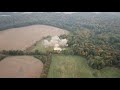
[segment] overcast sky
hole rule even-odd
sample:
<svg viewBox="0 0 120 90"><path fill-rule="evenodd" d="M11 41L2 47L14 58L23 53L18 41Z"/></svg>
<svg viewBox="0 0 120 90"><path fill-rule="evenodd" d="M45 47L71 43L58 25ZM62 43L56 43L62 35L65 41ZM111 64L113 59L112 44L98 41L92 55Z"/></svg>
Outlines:
<svg viewBox="0 0 120 90"><path fill-rule="evenodd" d="M76 12L55 12L58 13L63 13L67 14L78 13ZM23 14L30 14L35 12L23 12ZM92 12L98 14L102 12ZM37 13L41 13L43 12L39 12Z"/></svg>
<svg viewBox="0 0 120 90"><path fill-rule="evenodd" d="M15 13L20 13L25 14L38 13L44 13L42 12L12 12ZM57 13L63 13L67 14L78 13L76 12L54 12ZM98 14L102 12L92 12Z"/></svg>
<svg viewBox="0 0 120 90"><path fill-rule="evenodd" d="M25 14L38 13L45 13L43 12L12 12L14 13L18 13ZM69 14L76 13L80 13L78 12L54 12L56 13L60 13ZM99 14L103 12L101 12L92 12L92 13ZM115 14L115 12L110 12L110 14ZM49 12L48 11L48 13L49 13ZM81 13L82 13L82 12L81 11ZM85 12L84 11L84 13L85 13ZM88 12L87 11L87 13L88 13ZM90 12L90 13L91 13L91 12Z"/></svg>

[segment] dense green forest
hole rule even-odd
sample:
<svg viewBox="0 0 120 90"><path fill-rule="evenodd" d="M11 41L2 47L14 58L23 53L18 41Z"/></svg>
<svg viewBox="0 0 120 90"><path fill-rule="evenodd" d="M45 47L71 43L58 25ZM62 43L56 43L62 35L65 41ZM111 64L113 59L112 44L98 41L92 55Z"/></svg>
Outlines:
<svg viewBox="0 0 120 90"><path fill-rule="evenodd" d="M20 27L25 26L37 24L49 25L64 29L71 31L72 32L68 35L62 35L61 38L67 38L68 40L68 47L70 48L62 53L68 53L76 55L79 55L84 57L87 58L89 66L96 69L101 69L107 66L113 66L119 68L120 68L120 13L109 13L105 12L103 13L97 14L90 12L82 12L70 14L58 13L51 12L37 13L25 13L27 14L20 12L16 13L8 12L0 12L0 30L4 30L10 28Z"/></svg>
<svg viewBox="0 0 120 90"><path fill-rule="evenodd" d="M117 30L119 30L120 26L120 14L118 13L113 14L111 13L105 13L105 12L100 14L96 14L91 12L80 12L71 14L57 13L52 12L36 13L38 12L30 13L24 13L20 12L16 13L8 12L0 12L0 30L1 30L9 28L19 27L24 26L36 24L43 24L55 26L60 28L64 28L64 29L73 31L74 30L81 28L87 28L91 30L96 30L99 34L101 30L102 31L106 32L111 30L118 33Z"/></svg>

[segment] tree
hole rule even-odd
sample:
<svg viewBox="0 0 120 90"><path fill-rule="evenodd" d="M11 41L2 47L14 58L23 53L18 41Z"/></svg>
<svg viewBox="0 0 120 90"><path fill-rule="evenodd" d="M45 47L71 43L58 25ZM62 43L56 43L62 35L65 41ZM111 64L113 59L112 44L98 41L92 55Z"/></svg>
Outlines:
<svg viewBox="0 0 120 90"><path fill-rule="evenodd" d="M39 51L37 50L35 50L35 54L39 54Z"/></svg>
<svg viewBox="0 0 120 90"><path fill-rule="evenodd" d="M105 63L103 58L98 56L94 56L96 57L90 59L89 61L88 59L88 65L94 69L98 69L99 70L105 67Z"/></svg>

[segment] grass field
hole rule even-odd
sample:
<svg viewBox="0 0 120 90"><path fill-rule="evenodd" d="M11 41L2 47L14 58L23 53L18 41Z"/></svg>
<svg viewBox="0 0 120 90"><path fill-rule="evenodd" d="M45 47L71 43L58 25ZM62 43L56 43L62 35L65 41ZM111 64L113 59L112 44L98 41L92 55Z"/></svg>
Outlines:
<svg viewBox="0 0 120 90"><path fill-rule="evenodd" d="M52 61L49 72L48 77L49 78L116 78L120 77L120 70L116 68L111 67L107 67L101 70L99 70L93 69L88 66L87 61L85 58L79 56L65 55L53 55L52 60ZM45 48L42 44L42 42L38 42L36 46L32 49L32 51L37 50L41 51L42 52L50 51L54 49L50 48Z"/></svg>
<svg viewBox="0 0 120 90"><path fill-rule="evenodd" d="M37 45L31 50L33 51L37 50L44 53L47 51L52 51L54 49L52 48L48 47L50 48L45 48L42 43L42 41L38 42Z"/></svg>
<svg viewBox="0 0 120 90"><path fill-rule="evenodd" d="M103 69L99 72L101 72L101 76L104 78L107 78L105 77L110 78L120 78L120 69L115 68L111 67L108 67Z"/></svg>
<svg viewBox="0 0 120 90"><path fill-rule="evenodd" d="M67 55L69 56L63 55L53 55L52 61L49 72L48 77L49 78L115 78L120 77L120 70L117 69L112 67L108 67L101 70L97 70L90 68L87 64L87 63L86 59L79 56L73 56Z"/></svg>
<svg viewBox="0 0 120 90"><path fill-rule="evenodd" d="M80 78L89 77L94 77L91 72L91 71L88 66L85 59L81 57L77 56L72 56L58 55L54 55L52 61L50 68L49 75L48 73L48 78L75 78L82 77Z"/></svg>

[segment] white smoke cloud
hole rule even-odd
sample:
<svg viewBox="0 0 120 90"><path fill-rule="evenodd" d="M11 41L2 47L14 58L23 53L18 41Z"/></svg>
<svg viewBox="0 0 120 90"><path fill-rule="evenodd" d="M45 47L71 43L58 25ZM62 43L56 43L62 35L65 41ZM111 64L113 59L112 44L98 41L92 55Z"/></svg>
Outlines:
<svg viewBox="0 0 120 90"><path fill-rule="evenodd" d="M57 36L53 36L55 37L52 37L50 41L46 40L43 41L43 45L46 47L44 48L49 47L56 47L54 46L58 44L60 47L66 47L67 45L67 41L69 40L65 39L61 39Z"/></svg>
<svg viewBox="0 0 120 90"><path fill-rule="evenodd" d="M44 40L43 43L43 44L45 47L45 48L51 45L48 44L50 44L48 40Z"/></svg>
<svg viewBox="0 0 120 90"><path fill-rule="evenodd" d="M69 40L65 39L61 39L59 43L60 47L61 45L62 47L67 46L67 41Z"/></svg>

